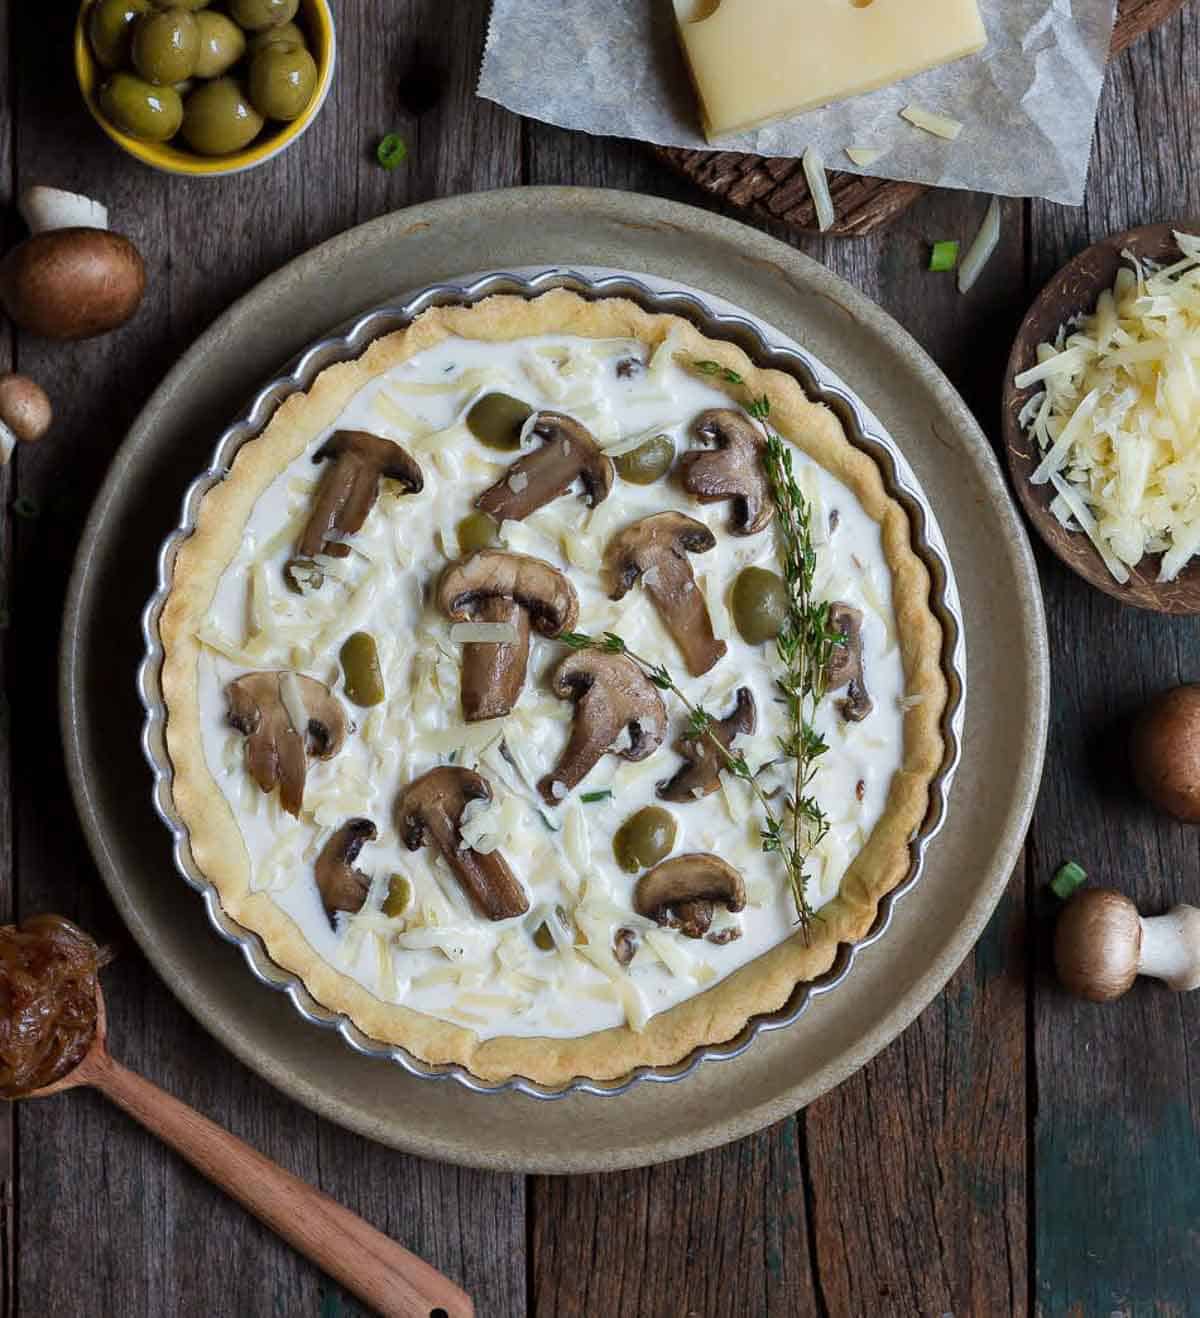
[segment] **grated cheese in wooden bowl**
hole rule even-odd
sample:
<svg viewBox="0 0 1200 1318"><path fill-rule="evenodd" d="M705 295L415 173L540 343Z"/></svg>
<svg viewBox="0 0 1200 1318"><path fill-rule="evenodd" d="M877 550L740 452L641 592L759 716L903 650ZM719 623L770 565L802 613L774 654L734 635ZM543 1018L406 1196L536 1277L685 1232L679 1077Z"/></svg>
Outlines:
<svg viewBox="0 0 1200 1318"><path fill-rule="evenodd" d="M1159 582L1174 581L1200 548L1200 237L1175 232L1181 258L1160 268L1126 251L1113 288L1102 293L1093 312L1060 329L1055 342L1038 345L1037 364L1013 379L1018 389L1041 385L1022 410L1018 421L1035 437L1043 458L1031 476L1033 485L1051 483L1057 491L1050 510L1065 528L1083 531L1096 547L1112 576L1123 585L1130 578L1129 569L1148 554L1161 554Z"/></svg>

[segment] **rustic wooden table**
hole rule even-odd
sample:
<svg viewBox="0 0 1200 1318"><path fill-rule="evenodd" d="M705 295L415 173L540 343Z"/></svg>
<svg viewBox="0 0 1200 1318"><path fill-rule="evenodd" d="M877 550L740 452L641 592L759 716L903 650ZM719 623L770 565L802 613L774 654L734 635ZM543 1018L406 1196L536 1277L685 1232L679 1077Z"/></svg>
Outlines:
<svg viewBox="0 0 1200 1318"><path fill-rule="evenodd" d="M317 1119L244 1070L199 1029L128 943L106 982L117 1055L442 1268L474 1294L481 1315L825 1315L1182 1314L1200 1312L1199 1001L1141 985L1120 1003L1097 1009L1064 998L1047 975L1045 883L1059 861L1073 855L1151 910L1200 896L1198 835L1157 819L1133 800L1120 760L1121 722L1153 689L1200 675L1200 620L1167 620L1119 608L1041 556L1054 659L1054 715L1045 782L1023 863L977 950L909 1032L834 1093L760 1135L685 1162L618 1175L553 1179L475 1173L394 1153ZM284 262L346 227L409 203L465 191L543 182L633 189L705 204L636 143L582 137L516 118L473 95L487 9L481 0L351 0L338 6L342 58L331 101L303 143L266 167L232 179L193 183L151 173L117 152L86 117L71 79L72 4L0 3L0 183L10 241L19 225L8 203L24 186L43 181L101 197L146 256L151 282L142 312L124 332L78 346L52 346L3 331L0 358L45 382L59 414L53 436L0 474L0 599L6 601L0 788L0 916L59 909L105 937L123 938L73 817L58 740L55 680L60 608L76 541L94 491L129 422L175 357L231 301ZM3 1315L334 1315L359 1311L339 1290L99 1098L83 1092L0 1113ZM986 198L935 192L875 238L800 244L882 304L926 346L995 434L1001 371L1013 332L1034 290L1069 255L1103 232L1200 212L1200 17L1193 5L1118 59L1109 72L1084 208L1006 201L1003 245L970 297L924 270L929 240L973 233ZM410 142L408 164L387 174L373 162L374 141L395 128ZM434 70L438 100L416 116L405 90ZM17 496L36 501L36 517L14 515Z"/></svg>

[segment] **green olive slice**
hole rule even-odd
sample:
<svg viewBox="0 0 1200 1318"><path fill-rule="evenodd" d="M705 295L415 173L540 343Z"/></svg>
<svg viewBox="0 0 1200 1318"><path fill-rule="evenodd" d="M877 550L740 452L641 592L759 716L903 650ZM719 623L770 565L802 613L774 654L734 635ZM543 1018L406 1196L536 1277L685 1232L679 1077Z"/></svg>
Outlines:
<svg viewBox="0 0 1200 1318"><path fill-rule="evenodd" d="M519 448L521 431L534 410L523 401L509 395L497 392L484 395L473 404L466 416L466 424L472 435L483 444L493 449L509 451Z"/></svg>
<svg viewBox="0 0 1200 1318"><path fill-rule="evenodd" d="M356 632L345 641L340 652L346 695L355 704L361 707L369 707L377 705L385 699L385 691L376 642L373 636L366 632Z"/></svg>
<svg viewBox="0 0 1200 1318"><path fill-rule="evenodd" d="M486 548L496 547L499 543L499 524L488 514L480 510L475 510L464 517L457 525L457 536L460 554L465 556Z"/></svg>
<svg viewBox="0 0 1200 1318"><path fill-rule="evenodd" d="M660 434L645 441L633 449L613 457L613 462L619 476L625 481L639 485L648 485L662 478L670 468L675 456L675 444L667 434Z"/></svg>
<svg viewBox="0 0 1200 1318"><path fill-rule="evenodd" d="M758 644L776 638L788 616L789 598L786 584L780 576L770 570L759 567L746 567L736 578L731 597L731 609L738 631L749 644Z"/></svg>
<svg viewBox="0 0 1200 1318"><path fill-rule="evenodd" d="M659 806L648 806L641 809L627 819L616 832L613 841L614 856L621 869L629 873L637 873L656 864L670 854L676 842L677 824L671 812Z"/></svg>
<svg viewBox="0 0 1200 1318"><path fill-rule="evenodd" d="M402 915L412 902L413 894L412 884L405 876L398 874L392 874L389 879L388 891L383 903L383 914L390 918L396 918Z"/></svg>

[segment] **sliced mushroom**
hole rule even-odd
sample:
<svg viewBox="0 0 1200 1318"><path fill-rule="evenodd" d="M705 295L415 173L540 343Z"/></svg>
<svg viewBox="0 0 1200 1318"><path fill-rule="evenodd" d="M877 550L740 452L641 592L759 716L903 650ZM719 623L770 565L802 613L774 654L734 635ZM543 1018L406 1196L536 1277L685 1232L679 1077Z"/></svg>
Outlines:
<svg viewBox="0 0 1200 1318"><path fill-rule="evenodd" d="M675 749L688 761L672 778L658 786L657 793L660 798L681 804L709 795L719 787L719 775L726 765L707 733L695 738L686 735L675 743ZM711 724L709 731L727 751L739 733L753 734L756 724L756 705L750 688L742 687L737 690L735 707L728 716Z"/></svg>
<svg viewBox="0 0 1200 1318"><path fill-rule="evenodd" d="M619 600L625 596L639 578L680 650L690 673L697 677L712 668L726 654L727 644L715 637L704 594L697 586L687 554L705 552L715 547L715 536L704 524L678 511L654 514L629 525L612 537L605 550L604 565L610 579L610 599Z"/></svg>
<svg viewBox="0 0 1200 1318"><path fill-rule="evenodd" d="M829 608L829 625L831 630L842 633L845 643L833 647L827 670L827 690L834 691L846 688L847 696L836 703L845 721L861 722L872 712L873 704L866 687L861 632L863 617L861 611L843 602L835 602Z"/></svg>
<svg viewBox="0 0 1200 1318"><path fill-rule="evenodd" d="M678 467L684 488L704 504L728 500L734 501L729 529L739 535L757 534L770 523L775 510L763 461L764 440L754 422L743 413L732 409L712 409L702 413L693 423L692 432L699 440L717 444L714 450L693 450L680 457Z"/></svg>
<svg viewBox="0 0 1200 1318"><path fill-rule="evenodd" d="M438 605L452 622L510 623L517 629L514 642L471 641L463 645L461 700L464 720L472 722L508 715L519 698L525 680L531 625L542 635L553 637L573 627L578 617L578 598L569 580L552 565L531 556L485 549L446 568L438 587Z"/></svg>
<svg viewBox="0 0 1200 1318"><path fill-rule="evenodd" d="M398 831L409 850L414 851L431 844L448 864L465 893L484 916L494 922L522 915L529 910L529 899L499 850L481 854L463 844L459 823L466 805L471 800L491 801L493 790L480 774L461 766L439 766L412 782L402 793L396 806Z"/></svg>
<svg viewBox="0 0 1200 1318"><path fill-rule="evenodd" d="M335 911L357 912L361 909L370 887L370 878L353 867L364 844L377 840L377 829L370 819L352 818L339 828L320 851L315 866L316 882L326 911L333 925Z"/></svg>
<svg viewBox="0 0 1200 1318"><path fill-rule="evenodd" d="M721 903L733 914L745 907L745 887L740 873L717 856L703 853L690 853L666 860L645 873L638 882L634 895L634 910L666 927L676 928L687 938L701 938L711 926L714 904Z"/></svg>
<svg viewBox="0 0 1200 1318"><path fill-rule="evenodd" d="M568 492L577 479L581 482L587 502L593 507L606 499L614 481L614 464L602 451L586 428L572 417L544 410L538 414L530 433L542 442L540 447L519 458L508 467L506 475L476 499L476 506L498 520L521 520L552 500Z"/></svg>
<svg viewBox="0 0 1200 1318"><path fill-rule="evenodd" d="M643 761L659 747L666 733L667 712L657 689L635 662L623 655L592 651L571 652L559 664L552 678L552 689L559 698L575 700L576 707L572 731L566 747L555 769L541 779L537 786L546 803L558 806L610 749L629 761ZM617 747L622 734L628 734L628 745Z"/></svg>
<svg viewBox="0 0 1200 1318"><path fill-rule="evenodd" d="M340 751L349 727L342 707L327 686L309 677L285 671L266 671L247 673L229 683L225 691L229 702L228 722L247 737L246 750L248 771L262 791L269 794L279 785L281 805L287 813L298 817L302 803L308 754L327 761Z"/></svg>
<svg viewBox="0 0 1200 1318"><path fill-rule="evenodd" d="M290 578L293 569L318 554L344 558L350 551L344 539L360 530L377 497L380 479L386 477L400 482L410 494L423 489L423 474L417 462L398 444L365 431L337 430L314 455L313 462L333 459L324 476L311 514L297 546L296 557L288 566Z"/></svg>

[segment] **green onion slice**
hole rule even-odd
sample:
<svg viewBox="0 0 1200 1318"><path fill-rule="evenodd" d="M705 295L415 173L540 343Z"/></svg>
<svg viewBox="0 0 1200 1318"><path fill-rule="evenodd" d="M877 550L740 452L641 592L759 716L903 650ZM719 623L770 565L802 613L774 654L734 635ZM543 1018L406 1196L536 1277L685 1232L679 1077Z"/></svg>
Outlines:
<svg viewBox="0 0 1200 1318"><path fill-rule="evenodd" d="M955 269L958 261L959 245L958 241L938 241L933 244L929 266L929 270L933 272L949 272Z"/></svg>
<svg viewBox="0 0 1200 1318"><path fill-rule="evenodd" d="M580 800L584 803L597 803L612 798L613 794L612 789L602 789L580 794Z"/></svg>
<svg viewBox="0 0 1200 1318"><path fill-rule="evenodd" d="M1075 861L1069 861L1060 867L1050 884L1051 889L1058 898L1065 901L1081 886L1086 882L1087 875L1083 868Z"/></svg>
<svg viewBox="0 0 1200 1318"><path fill-rule="evenodd" d="M394 133L388 133L380 141L377 147L376 154L379 164L386 170L393 170L405 161L408 155L408 148L403 138Z"/></svg>

